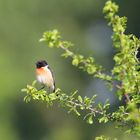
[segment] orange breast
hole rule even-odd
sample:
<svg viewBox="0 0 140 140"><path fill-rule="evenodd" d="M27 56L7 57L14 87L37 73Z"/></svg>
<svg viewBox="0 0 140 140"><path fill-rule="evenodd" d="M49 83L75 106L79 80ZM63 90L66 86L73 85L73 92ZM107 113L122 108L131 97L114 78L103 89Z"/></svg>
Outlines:
<svg viewBox="0 0 140 140"><path fill-rule="evenodd" d="M54 86L54 82L53 77L51 71L47 68L41 67L43 68L40 68L36 69L36 73L38 78L39 76L39 80L37 80L44 84L48 86L49 87L53 87Z"/></svg>
<svg viewBox="0 0 140 140"><path fill-rule="evenodd" d="M46 72L48 72L43 69L45 68L39 68L37 69L36 70L36 74L39 75L46 75Z"/></svg>

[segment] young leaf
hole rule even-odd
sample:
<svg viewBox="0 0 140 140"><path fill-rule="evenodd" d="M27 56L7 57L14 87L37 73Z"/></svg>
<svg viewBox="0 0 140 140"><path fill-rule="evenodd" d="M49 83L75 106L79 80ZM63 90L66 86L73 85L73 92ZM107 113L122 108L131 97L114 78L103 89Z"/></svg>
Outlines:
<svg viewBox="0 0 140 140"><path fill-rule="evenodd" d="M94 116L90 115L87 120L87 121L89 124L93 124L93 117Z"/></svg>

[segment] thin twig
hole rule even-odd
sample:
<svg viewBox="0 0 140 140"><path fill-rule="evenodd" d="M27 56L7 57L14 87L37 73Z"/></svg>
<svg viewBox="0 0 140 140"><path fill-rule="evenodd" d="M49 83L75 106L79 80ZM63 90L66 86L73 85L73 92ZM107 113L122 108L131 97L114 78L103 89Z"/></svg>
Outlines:
<svg viewBox="0 0 140 140"><path fill-rule="evenodd" d="M126 93L124 93L124 95L128 102L132 102L131 101L128 94Z"/></svg>

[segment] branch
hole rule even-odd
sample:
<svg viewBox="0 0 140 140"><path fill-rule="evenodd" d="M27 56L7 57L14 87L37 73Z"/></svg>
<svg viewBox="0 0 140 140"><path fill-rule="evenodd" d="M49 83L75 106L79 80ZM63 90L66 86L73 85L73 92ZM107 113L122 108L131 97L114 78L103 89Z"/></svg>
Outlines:
<svg viewBox="0 0 140 140"><path fill-rule="evenodd" d="M66 57L71 57L72 59L72 65L73 65L84 71L88 73L88 74L100 79L104 80L108 82L111 82L113 80L112 77L112 76L105 74L102 69L102 66L95 64L95 61L93 57L84 57L84 56L80 54L76 54L70 50L70 46L71 47L74 45L71 42L65 41L62 40L60 34L57 30L51 30L53 31L48 31L44 33L42 39L41 37L40 41L44 41L47 42L48 46L48 47L53 48L59 48L63 50L64 52L62 54L63 57L68 58Z"/></svg>
<svg viewBox="0 0 140 140"><path fill-rule="evenodd" d="M21 91L26 93L26 96L24 97L24 101L29 102L33 99L34 100L42 101L46 102L48 106L52 105L56 102L63 107L67 107L69 111L67 112L74 112L76 115L81 116L81 113L79 112L83 111L86 112L84 119L88 119L87 120L91 125L93 122L93 117L99 116L98 117L98 119L100 123L103 122L105 123L109 121L110 120L120 121L124 121L124 116L128 115L130 114L126 112L124 108L122 109L121 107L121 117L117 115L118 116L115 116L115 112L111 113L107 113L108 108L109 110L110 105L107 100L104 105L99 103L97 104L95 103L96 95L95 95L90 98L86 97L86 95L83 99L80 95L77 95L77 91L74 92L70 95L69 95L65 93L61 90L57 88L55 93L47 94L45 90L40 90L38 91L35 86L36 82L35 80L32 84L33 85L26 85L28 86Z"/></svg>

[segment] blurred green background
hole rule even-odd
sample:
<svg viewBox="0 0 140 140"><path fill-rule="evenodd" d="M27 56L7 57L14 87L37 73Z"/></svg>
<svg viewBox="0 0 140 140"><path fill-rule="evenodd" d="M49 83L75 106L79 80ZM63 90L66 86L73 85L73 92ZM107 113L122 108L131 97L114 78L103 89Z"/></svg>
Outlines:
<svg viewBox="0 0 140 140"><path fill-rule="evenodd" d="M74 51L89 56L95 56L97 62L105 67L108 72L113 66L112 58L115 51L113 50L110 37L111 35L111 29L108 27L103 15L102 9L106 0L30 0L26 1L12 0L0 0L0 69L1 73L0 88L0 140L94 140L95 137L103 134L107 136L116 137L120 140L138 140L138 138L132 135L124 135L121 130L115 129L113 123L109 123L105 125L96 123L92 125L88 125L86 122L72 114L67 114L67 111L56 106L49 108L43 103L33 102L26 104L23 100L24 95L20 90L25 87L27 83L31 83L35 78L35 62L40 59L44 59L48 61L54 72L57 87L58 87L69 93L77 88L82 96L90 96L95 93L98 94L97 102L98 101L104 102L109 97L112 104L112 109L117 106L118 102L113 93L109 93L104 85L104 83L98 80L93 79L83 72L72 66L70 60L60 57L61 51L47 48L45 43L39 43L39 39L41 38L44 31L54 29L58 29L62 34L63 38L76 44ZM120 6L120 15L124 15L128 17L128 24L127 33L133 33L139 38L140 26L140 19L138 15L140 11L140 0L131 1L133 0L121 1L116 1Z"/></svg>

